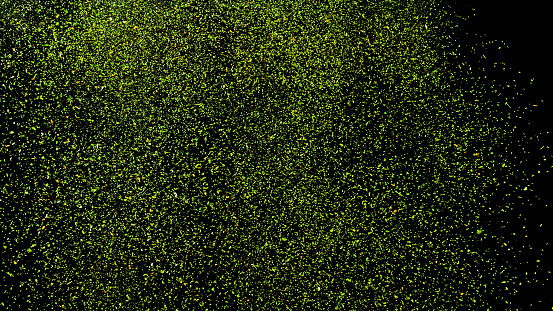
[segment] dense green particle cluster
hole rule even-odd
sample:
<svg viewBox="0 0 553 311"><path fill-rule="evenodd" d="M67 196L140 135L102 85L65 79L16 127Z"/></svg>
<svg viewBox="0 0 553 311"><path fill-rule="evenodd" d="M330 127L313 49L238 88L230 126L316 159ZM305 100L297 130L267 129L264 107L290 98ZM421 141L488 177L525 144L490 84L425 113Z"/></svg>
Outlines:
<svg viewBox="0 0 553 311"><path fill-rule="evenodd" d="M488 236L480 216L503 213L484 204L494 188L512 176L516 163L507 156L515 130L498 110L512 99L504 97L504 83L482 80L476 64L463 61L469 55L451 39L455 18L436 1L223 1L213 5L205 1L178 2L88 0L71 6L56 3L48 7L34 2L1 3L1 112L6 122L1 130L2 230L2 306L25 309L210 310L483 310L500 300L507 305L519 280L509 279L511 264L478 247L483 238L492 244L506 243L501 237ZM478 57L487 53L485 44L468 50ZM489 41L490 51L499 45Z"/></svg>

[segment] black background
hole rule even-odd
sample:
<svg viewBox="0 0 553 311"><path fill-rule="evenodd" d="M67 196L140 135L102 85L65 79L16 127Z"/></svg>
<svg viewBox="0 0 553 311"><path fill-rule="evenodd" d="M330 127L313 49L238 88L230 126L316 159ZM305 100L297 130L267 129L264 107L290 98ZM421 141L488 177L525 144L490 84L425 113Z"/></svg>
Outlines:
<svg viewBox="0 0 553 311"><path fill-rule="evenodd" d="M501 219L491 219L495 224L495 232L515 231L518 236L528 235L527 239L522 238L513 242L518 246L533 246L533 252L526 251L522 257L518 272L524 279L524 271L535 271L542 280L539 284L522 284L511 307L517 307L523 310L553 310L553 282L544 278L548 271L553 271L552 245L553 225L550 220L552 204L551 196L553 185L551 149L539 149L544 145L553 148L551 142L552 124L550 120L552 113L551 82L551 57L550 48L552 19L547 1L539 0L524 1L478 0L465 0L456 2L452 1L448 2L456 14L470 19L459 19L459 32L486 36L486 40L501 40L510 48L505 50L496 58L489 61L503 62L515 72L522 72L518 76L525 80L534 79L532 86L526 89L526 94L517 100L519 106L538 105L529 113L525 113L524 117L516 123L521 135L531 137L539 134L541 139L528 144L527 153L512 154L523 162L520 168L520 175L525 171L536 175L531 179L533 192L520 192L511 187L503 187L495 198L497 205L509 201L514 207L514 211ZM478 43L467 36L462 38L460 43L475 44ZM511 197L523 196L520 200L512 199L504 200L509 193ZM537 258L542 262L541 269L536 269ZM508 224L506 229L500 229L501 221ZM499 304L496 306L502 310L506 307ZM504 78L513 78L506 73ZM527 230L520 230L524 225ZM537 255L543 249L542 254Z"/></svg>

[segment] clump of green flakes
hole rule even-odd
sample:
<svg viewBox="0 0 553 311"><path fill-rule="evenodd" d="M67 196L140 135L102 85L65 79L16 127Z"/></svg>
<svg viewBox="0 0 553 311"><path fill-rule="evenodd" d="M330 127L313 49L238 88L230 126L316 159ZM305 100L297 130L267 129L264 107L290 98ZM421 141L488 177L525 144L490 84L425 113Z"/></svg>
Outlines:
<svg viewBox="0 0 553 311"><path fill-rule="evenodd" d="M454 40L456 17L437 1L200 1L86 1L45 7L41 2L7 1L0 5L2 113L6 121L1 135L2 225L2 306L21 309L136 310L477 310L502 305L506 311L520 281L514 278L513 258L526 250L510 248L507 236L491 234L486 218L516 207L490 203L498 188L519 170L508 152L525 149L513 139L517 130L509 121L522 115L522 110L504 108L516 99L503 97L516 85L484 78L484 62L469 62L504 46L493 41L469 48ZM501 257L484 245L510 250ZM516 187L528 187L530 177L517 181Z"/></svg>

